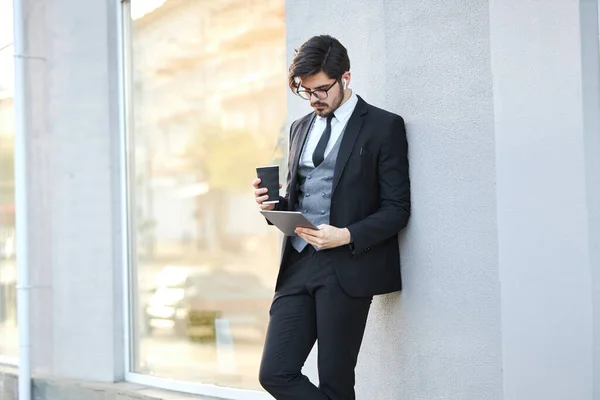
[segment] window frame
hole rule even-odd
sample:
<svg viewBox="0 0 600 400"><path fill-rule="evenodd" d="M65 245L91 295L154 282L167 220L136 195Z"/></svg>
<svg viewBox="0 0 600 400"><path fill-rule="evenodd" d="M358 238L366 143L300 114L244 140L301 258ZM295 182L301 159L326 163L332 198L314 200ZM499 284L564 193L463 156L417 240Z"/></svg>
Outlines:
<svg viewBox="0 0 600 400"><path fill-rule="evenodd" d="M19 356L11 356L4 354L0 354L0 366L4 366L17 367L19 366ZM0 52L7 51L10 55L11 60L14 60L14 41L11 36L10 42L6 42L0 43ZM12 21L13 15L11 14L8 19ZM17 347L19 347L18 339L17 341ZM12 6L11 9L12 12Z"/></svg>
<svg viewBox="0 0 600 400"><path fill-rule="evenodd" d="M119 106L120 130L119 134L120 146L120 171L121 201L122 257L122 275L124 297L123 306L124 348L124 379L129 382L162 389L198 395L211 396L234 400L267 400L272 398L268 393L261 391L235 388L197 382L183 381L158 377L134 372L135 363L135 332L133 327L135 319L135 291L132 284L136 282L135 255L135 248L132 244L136 243L132 220L134 199L134 193L130 185L133 180L133 155L131 151L135 137L133 130L133 82L131 12L130 0L121 0L116 2L119 31L118 30L119 53Z"/></svg>

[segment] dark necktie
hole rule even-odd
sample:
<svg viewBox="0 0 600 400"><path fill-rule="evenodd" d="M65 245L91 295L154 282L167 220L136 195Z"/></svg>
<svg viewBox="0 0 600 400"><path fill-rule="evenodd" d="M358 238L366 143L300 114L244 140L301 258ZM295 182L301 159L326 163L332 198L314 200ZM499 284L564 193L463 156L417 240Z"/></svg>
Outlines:
<svg viewBox="0 0 600 400"><path fill-rule="evenodd" d="M312 157L315 168L319 166L323 162L324 158L325 150L329 141L331 134L331 121L334 116L333 112L327 118L327 124L316 147Z"/></svg>

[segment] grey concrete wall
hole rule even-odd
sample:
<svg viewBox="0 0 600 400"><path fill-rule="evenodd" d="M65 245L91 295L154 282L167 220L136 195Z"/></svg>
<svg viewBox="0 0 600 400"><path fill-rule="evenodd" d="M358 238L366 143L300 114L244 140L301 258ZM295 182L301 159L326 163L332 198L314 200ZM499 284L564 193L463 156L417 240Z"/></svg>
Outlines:
<svg viewBox="0 0 600 400"><path fill-rule="evenodd" d="M594 390L593 399L600 399L600 267L600 214L600 74L600 61L599 46L600 38L599 29L600 5L597 0L584 0L580 2L582 50L582 79L584 143L586 162L587 201L589 229L590 259L590 269L592 276L592 293L594 332L593 370Z"/></svg>
<svg viewBox="0 0 600 400"><path fill-rule="evenodd" d="M494 117L490 55L488 3L478 0L451 2L428 0L392 2L388 1L328 1L305 0L287 2L288 62L293 57L293 50L312 35L326 33L336 36L349 50L353 76L351 87L368 102L404 116L407 123L412 184L413 215L408 228L401 238L404 288L403 293L377 297L373 305L357 371L357 394L359 400L432 399L489 400L502 399L502 375L500 293L496 228ZM290 121L310 111L305 102L289 95Z"/></svg>
<svg viewBox="0 0 600 400"><path fill-rule="evenodd" d="M597 8L580 8L580 1L551 0L542 2L535 0L504 0L490 2L492 57L496 130L496 149L501 293L505 399L513 400L543 399L548 400L592 400L593 345L592 270L597 268L590 255L590 240L598 234L597 227L590 231L591 214L597 215L598 203L590 203L598 194L597 163L591 159L586 164L586 145L597 147L599 131L597 121L584 108L598 103L589 98L584 101L584 91L597 89L597 60L598 42L595 34L596 67L583 66L583 50L590 51L590 37L582 42L582 22L580 11L591 13L597 19ZM595 80L589 81L589 74L596 74Z"/></svg>
<svg viewBox="0 0 600 400"><path fill-rule="evenodd" d="M28 74L30 102L29 117L32 127L29 152L30 211L31 215L30 240L31 265L34 288L32 292L32 352L35 371L66 377L108 381L123 377L124 354L122 314L123 304L120 254L119 141L117 82L118 73L117 50L118 44L116 6L113 2L74 2L67 0L25 0L29 63Z"/></svg>

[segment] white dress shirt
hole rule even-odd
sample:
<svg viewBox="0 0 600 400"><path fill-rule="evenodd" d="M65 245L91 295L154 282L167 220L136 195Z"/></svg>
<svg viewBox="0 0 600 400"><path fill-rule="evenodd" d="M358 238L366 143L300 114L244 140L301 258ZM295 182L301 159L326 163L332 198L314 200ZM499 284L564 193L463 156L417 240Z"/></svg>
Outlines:
<svg viewBox="0 0 600 400"><path fill-rule="evenodd" d="M344 131L348 121L354 110L358 102L358 98L353 90L350 98L334 112L334 117L331 121L331 133L330 138L326 147L324 156L326 157L334 146ZM313 124L308 134L308 137L300 161L301 164L314 167L312 157L323 132L327 124L327 117L316 116Z"/></svg>

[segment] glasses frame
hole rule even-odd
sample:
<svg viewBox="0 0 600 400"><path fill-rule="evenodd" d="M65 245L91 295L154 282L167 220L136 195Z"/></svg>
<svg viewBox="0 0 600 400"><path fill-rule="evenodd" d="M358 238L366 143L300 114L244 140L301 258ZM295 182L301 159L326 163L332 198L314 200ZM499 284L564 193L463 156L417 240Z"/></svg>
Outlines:
<svg viewBox="0 0 600 400"><path fill-rule="evenodd" d="M315 89L317 90L298 89L296 90L296 94L300 97L305 100L311 100L311 99L313 95L319 100L324 100L329 97L328 96L328 91L331 90L336 83L340 82L340 79L336 79L327 89ZM324 97L321 97L315 93L322 92L324 93Z"/></svg>

